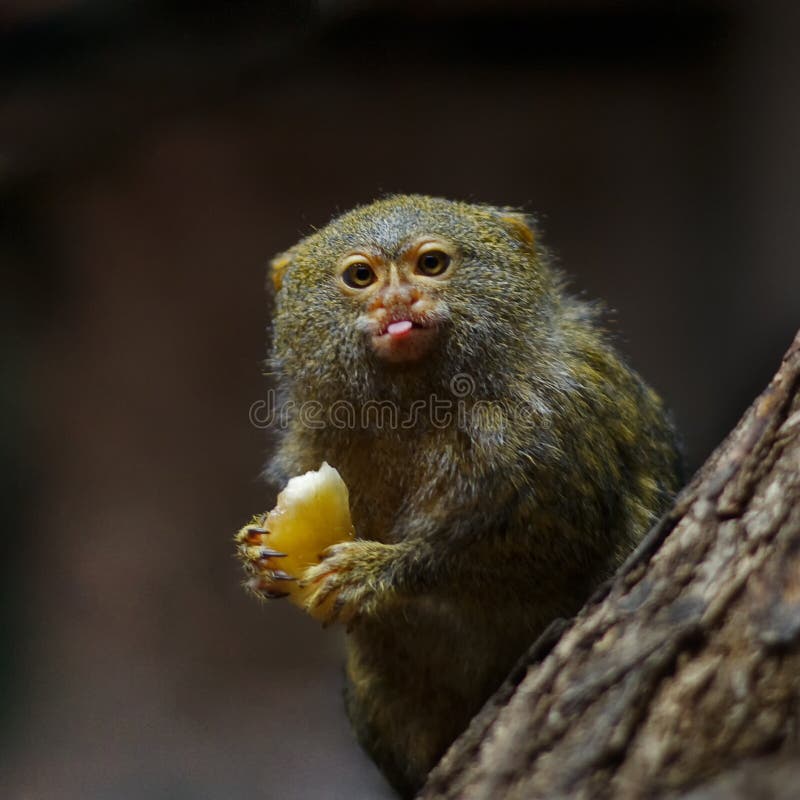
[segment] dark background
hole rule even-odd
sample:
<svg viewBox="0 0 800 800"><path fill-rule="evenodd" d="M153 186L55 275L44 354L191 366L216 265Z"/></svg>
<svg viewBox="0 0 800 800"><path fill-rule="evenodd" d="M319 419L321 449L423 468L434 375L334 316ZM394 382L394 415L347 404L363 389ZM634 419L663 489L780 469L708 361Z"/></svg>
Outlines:
<svg viewBox="0 0 800 800"><path fill-rule="evenodd" d="M267 436L249 424L248 409L267 389L260 372L269 307L262 289L267 259L341 210L388 192L412 191L523 207L539 214L549 242L579 289L613 308L623 350L672 407L685 439L690 470L700 464L771 375L800 321L800 272L795 254L800 206L798 15L792 2L617 2L287 3L5 1L0 9L0 259L3 269L0 482L4 526L0 589L0 793L7 798L382 798L389 792L353 742L340 705L341 639L286 606L261 607L241 591L230 536L251 514L271 506L274 495L257 477L269 448Z"/></svg>

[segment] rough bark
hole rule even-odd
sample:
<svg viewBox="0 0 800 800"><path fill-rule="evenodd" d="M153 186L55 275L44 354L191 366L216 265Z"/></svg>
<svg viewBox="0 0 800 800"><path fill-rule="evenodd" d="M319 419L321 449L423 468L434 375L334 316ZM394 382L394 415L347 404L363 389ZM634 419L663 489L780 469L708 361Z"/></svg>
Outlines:
<svg viewBox="0 0 800 800"><path fill-rule="evenodd" d="M420 797L480 800L549 798L678 798L710 800L721 798L800 797L800 374L800 336L799 332L774 379L614 578L597 593L572 623L556 623L542 636L429 777Z"/></svg>

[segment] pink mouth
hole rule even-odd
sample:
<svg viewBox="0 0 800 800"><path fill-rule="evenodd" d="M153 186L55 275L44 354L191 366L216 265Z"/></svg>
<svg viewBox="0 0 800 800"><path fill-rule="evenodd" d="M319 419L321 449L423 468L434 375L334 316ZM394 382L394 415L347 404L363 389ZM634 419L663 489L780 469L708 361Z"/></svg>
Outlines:
<svg viewBox="0 0 800 800"><path fill-rule="evenodd" d="M418 320L405 317L387 322L377 331L372 335L376 338L383 339L387 341L397 341L411 337L415 334L422 333L431 330L434 326Z"/></svg>
<svg viewBox="0 0 800 800"><path fill-rule="evenodd" d="M399 321L396 321L389 324L385 332L394 339L399 339L404 337L409 334L414 327L414 323L409 320L403 320Z"/></svg>
<svg viewBox="0 0 800 800"><path fill-rule="evenodd" d="M392 362L402 362L418 360L431 347L436 337L437 329L436 324L427 324L406 318L396 319L388 323L372 336L372 346L380 357Z"/></svg>

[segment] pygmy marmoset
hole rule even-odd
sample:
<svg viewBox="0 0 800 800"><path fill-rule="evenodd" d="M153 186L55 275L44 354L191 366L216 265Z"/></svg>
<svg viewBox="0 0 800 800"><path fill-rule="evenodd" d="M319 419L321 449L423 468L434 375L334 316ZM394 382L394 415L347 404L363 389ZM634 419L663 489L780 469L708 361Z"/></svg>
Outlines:
<svg viewBox="0 0 800 800"><path fill-rule="evenodd" d="M347 621L347 710L360 742L403 796L409 796L543 628L556 617L574 614L597 585L614 571L669 502L680 478L675 435L657 395L620 359L601 325L599 307L569 296L529 217L514 210L419 196L393 196L348 212L298 243L271 263L276 296L271 363L289 416L267 473L279 484L326 461L338 469L348 487L357 539L330 547L302 578L316 588L308 603L329 605L329 621Z"/></svg>

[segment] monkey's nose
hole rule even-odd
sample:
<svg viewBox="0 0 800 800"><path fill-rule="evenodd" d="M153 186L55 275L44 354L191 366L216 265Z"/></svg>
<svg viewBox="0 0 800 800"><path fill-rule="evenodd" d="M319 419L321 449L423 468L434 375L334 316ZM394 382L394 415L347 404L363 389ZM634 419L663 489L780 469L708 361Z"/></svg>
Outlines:
<svg viewBox="0 0 800 800"><path fill-rule="evenodd" d="M409 307L420 298L420 294L417 288L404 283L389 285L374 297L371 310L383 308L389 311L398 307Z"/></svg>

